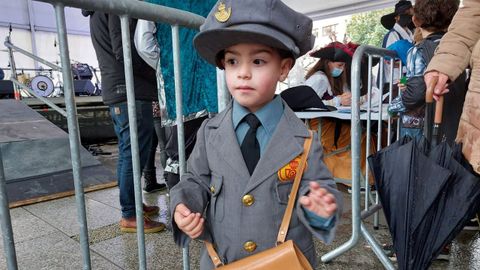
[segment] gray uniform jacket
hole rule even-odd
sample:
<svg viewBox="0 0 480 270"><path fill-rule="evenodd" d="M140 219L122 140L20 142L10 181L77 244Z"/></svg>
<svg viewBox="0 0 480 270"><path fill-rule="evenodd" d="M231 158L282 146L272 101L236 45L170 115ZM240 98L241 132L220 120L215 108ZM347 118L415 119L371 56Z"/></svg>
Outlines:
<svg viewBox="0 0 480 270"><path fill-rule="evenodd" d="M170 195L174 237L176 243L183 246L189 242L189 237L179 230L173 219L174 208L181 202L194 212L203 213L206 220L204 232L200 238L213 242L220 257L225 264L275 246L276 239L292 185L291 181L279 181L277 174L278 170L302 153L304 141L309 134L304 124L284 102L284 112L266 149L262 155L252 175L250 176L241 152L232 123L232 103L222 112L213 118L204 121L198 132L196 144L187 164L187 171L182 177L180 182L170 191ZM317 265L312 235L328 243L332 241L335 233L335 227L327 231L313 229L306 219L301 205L297 202L292 217L287 238L293 240L313 265ZM340 219L342 200L331 174L322 161L322 148L318 137L315 133L298 196L308 193L308 181L317 181L336 197L338 208L336 216L336 225ZM201 269L212 269L213 265L204 247L201 257ZM257 246L253 252L248 252L243 248L246 241ZM253 196L253 204L249 205L245 202L245 195Z"/></svg>

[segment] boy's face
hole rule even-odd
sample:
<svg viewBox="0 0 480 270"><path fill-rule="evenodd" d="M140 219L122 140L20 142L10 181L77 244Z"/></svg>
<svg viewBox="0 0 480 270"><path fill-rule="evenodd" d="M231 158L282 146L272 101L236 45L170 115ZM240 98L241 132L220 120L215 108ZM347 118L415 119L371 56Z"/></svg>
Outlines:
<svg viewBox="0 0 480 270"><path fill-rule="evenodd" d="M222 62L225 70L227 86L231 95L241 105L254 112L261 108L273 99L275 93L277 82L285 80L293 63L291 58L282 59L277 50L267 46L259 44L252 44L242 43L230 47L225 50L225 56Z"/></svg>

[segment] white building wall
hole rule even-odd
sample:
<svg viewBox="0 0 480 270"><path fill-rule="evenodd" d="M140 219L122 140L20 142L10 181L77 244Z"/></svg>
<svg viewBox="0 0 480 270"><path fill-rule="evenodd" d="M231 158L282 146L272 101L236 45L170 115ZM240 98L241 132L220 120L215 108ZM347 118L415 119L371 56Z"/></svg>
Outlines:
<svg viewBox="0 0 480 270"><path fill-rule="evenodd" d="M98 63L90 36L68 34L68 40L71 63L79 62L86 63L98 69ZM61 66L57 33L36 31L36 36L37 56L55 64ZM14 29L11 36L11 41L14 45L32 53L31 34L29 30ZM35 69L34 62L31 58L27 57L20 53L14 51L14 57L17 69L17 73L21 73L23 69ZM0 68L9 68L9 57L5 47L2 42L0 53ZM0 38L3 42L8 35L9 28L0 27ZM58 74L52 74L42 73L42 74L51 76L54 81L58 79ZM37 74L33 71L23 71L33 77ZM10 78L10 70L5 70L6 78ZM49 67L39 63L39 67L50 69Z"/></svg>
<svg viewBox="0 0 480 270"><path fill-rule="evenodd" d="M55 18L54 10L51 4L28 0L16 0L12 1L0 1L0 68L8 68L9 62L9 57L3 42L8 34L10 24L13 30L11 37L12 43L16 46L34 54L50 62L60 65L60 60ZM65 11L66 25L68 33L68 38L71 63L77 62L87 63L96 68L98 67L95 53L90 39L89 30L89 19L82 15L80 9L66 7ZM33 60L19 53L14 53L14 58L18 72L22 72L22 69L34 69L36 66ZM35 45L36 53L32 45L32 36L30 31L30 27L35 28ZM39 63L37 67L49 69L48 67ZM26 72L24 73L30 73L32 77L36 75L34 71ZM7 79L10 75L10 71L6 70Z"/></svg>
<svg viewBox="0 0 480 270"><path fill-rule="evenodd" d="M347 15L349 16L344 16L328 19L316 21L313 24L313 32L316 36L315 47L314 45L314 50L318 49L324 46L333 41L332 38L337 41L344 42L346 31L346 27L350 19L351 19L351 15ZM329 32L328 29L333 29L334 33Z"/></svg>
<svg viewBox="0 0 480 270"><path fill-rule="evenodd" d="M19 29L15 29L11 37L11 42L21 48L30 52L32 51L32 48L30 36L30 31ZM9 57L7 49L3 44L8 34L9 29L4 27L0 27L0 38L1 42L0 47L1 47L0 52L0 68L9 68ZM16 65L19 68L34 68L34 62L29 58L18 53L14 54ZM7 79L10 75L10 72L5 70Z"/></svg>

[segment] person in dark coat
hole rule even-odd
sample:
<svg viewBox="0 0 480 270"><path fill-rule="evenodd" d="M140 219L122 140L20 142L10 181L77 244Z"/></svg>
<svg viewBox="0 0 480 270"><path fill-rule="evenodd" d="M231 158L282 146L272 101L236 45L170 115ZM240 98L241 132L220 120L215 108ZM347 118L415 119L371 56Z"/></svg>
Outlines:
<svg viewBox="0 0 480 270"><path fill-rule="evenodd" d="M425 110L425 101L426 85L424 79L424 73L427 66L432 58L437 47L446 30L450 24L457 9L460 1L452 0L443 0L433 3L423 0L416 2L414 10L413 22L421 32L424 39L410 50L407 57L407 81L406 85L399 84L403 92L401 98L406 110L402 117L400 136L408 135L412 137L420 137L423 133ZM445 104L443 112L443 123L440 131L442 136L450 145L454 142L459 123L467 88L466 83L466 75L464 71L455 81L450 84L449 89L455 89L445 96Z"/></svg>
<svg viewBox="0 0 480 270"><path fill-rule="evenodd" d="M120 230L124 232L136 232L136 220L133 175L132 156L130 138L124 64L120 18L116 16L99 12L81 11L85 15L90 16L90 25L91 37L98 60L102 78L102 98L104 103L109 106L111 115L118 140L119 153L117 169L118 184L120 192L120 200L122 215L120 222ZM145 166L152 141L153 127L153 120L152 101L158 100L157 95L156 75L155 70L142 60L135 50L131 50L133 68L138 140L140 155L140 171ZM144 221L144 233L158 232L164 230L165 225L159 222L153 221L146 217ZM143 211L146 216L157 214L160 209L156 206L148 206L144 204ZM132 45L137 20L130 20L130 34Z"/></svg>

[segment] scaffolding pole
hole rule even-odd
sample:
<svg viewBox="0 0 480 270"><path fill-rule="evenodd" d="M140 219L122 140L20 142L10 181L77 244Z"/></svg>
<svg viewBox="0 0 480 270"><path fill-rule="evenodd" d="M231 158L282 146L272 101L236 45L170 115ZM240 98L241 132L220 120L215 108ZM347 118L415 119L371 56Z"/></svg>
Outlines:
<svg viewBox="0 0 480 270"><path fill-rule="evenodd" d="M76 207L77 205L77 216L80 234L80 240L83 262L83 269L87 270L91 269L91 264L88 235L88 228L86 216L85 200L81 170L80 147L80 136L77 115L76 104L74 98L73 80L70 62L65 16L64 6L61 2L54 5L58 36L62 71L62 75L64 86L64 93L67 116L68 133L72 165L72 171L74 180Z"/></svg>

